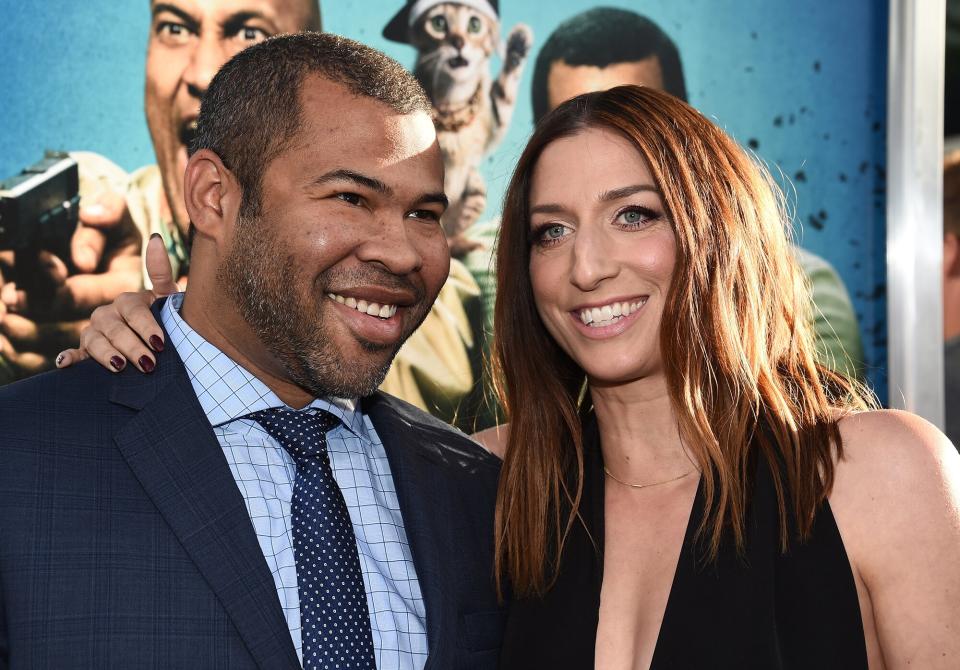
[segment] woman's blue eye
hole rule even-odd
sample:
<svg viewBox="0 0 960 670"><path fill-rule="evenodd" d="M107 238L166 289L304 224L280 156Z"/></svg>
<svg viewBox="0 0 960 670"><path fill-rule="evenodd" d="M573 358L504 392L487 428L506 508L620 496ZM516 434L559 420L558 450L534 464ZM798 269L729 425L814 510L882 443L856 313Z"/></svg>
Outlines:
<svg viewBox="0 0 960 670"><path fill-rule="evenodd" d="M661 217L659 213L648 208L633 206L622 210L617 214L616 221L622 225L633 227L641 227Z"/></svg>
<svg viewBox="0 0 960 670"><path fill-rule="evenodd" d="M437 31L441 32L445 32L447 27L447 22L444 16L436 16L431 19L431 24L433 28Z"/></svg>
<svg viewBox="0 0 960 670"><path fill-rule="evenodd" d="M542 246L546 246L558 243L569 234L567 226L558 223L556 224L549 224L543 227L539 228L535 238L535 243Z"/></svg>
<svg viewBox="0 0 960 670"><path fill-rule="evenodd" d="M468 31L472 33L479 33L481 29L482 25L480 20L477 16L473 16L469 18L468 27Z"/></svg>

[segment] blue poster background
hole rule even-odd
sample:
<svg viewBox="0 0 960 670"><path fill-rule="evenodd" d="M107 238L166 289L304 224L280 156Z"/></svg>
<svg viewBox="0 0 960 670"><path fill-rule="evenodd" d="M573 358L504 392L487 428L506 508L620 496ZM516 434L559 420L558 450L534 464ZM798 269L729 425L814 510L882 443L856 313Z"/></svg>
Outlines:
<svg viewBox="0 0 960 670"><path fill-rule="evenodd" d="M885 197L885 130L887 39L887 3L865 0L838 3L756 0L647 0L643 2L606 3L642 13L660 25L677 43L683 62L690 101L768 163L788 192L800 244L831 262L845 281L857 312L867 359L867 376L882 400L886 402ZM0 33L3 63L0 72L0 176L6 177L37 160L45 148L95 151L129 170L154 162L143 110L144 60L149 21L148 1L87 0L81 3L61 0L27 3L4 0ZM597 3L557 0L547 3L524 0L505 0L500 7L504 34L518 21L528 24L536 40L522 83L518 107L505 142L482 166L491 195L484 219L496 215L506 179L532 125L530 86L533 60L544 40L561 21ZM380 31L400 6L399 0L337 1L322 5L324 28L369 43L412 67L415 55L411 47L383 40Z"/></svg>

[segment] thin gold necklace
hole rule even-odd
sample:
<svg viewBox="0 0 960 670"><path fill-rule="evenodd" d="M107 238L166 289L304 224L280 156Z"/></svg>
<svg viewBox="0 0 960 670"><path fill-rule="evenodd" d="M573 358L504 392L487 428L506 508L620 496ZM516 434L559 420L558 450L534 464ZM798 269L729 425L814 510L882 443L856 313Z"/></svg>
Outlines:
<svg viewBox="0 0 960 670"><path fill-rule="evenodd" d="M661 485L676 481L684 478L696 471L696 467L680 475L673 478L657 482L642 484L636 484L627 482L620 479L613 475L605 465L604 470L607 475L617 482L621 484L632 488L639 489Z"/></svg>

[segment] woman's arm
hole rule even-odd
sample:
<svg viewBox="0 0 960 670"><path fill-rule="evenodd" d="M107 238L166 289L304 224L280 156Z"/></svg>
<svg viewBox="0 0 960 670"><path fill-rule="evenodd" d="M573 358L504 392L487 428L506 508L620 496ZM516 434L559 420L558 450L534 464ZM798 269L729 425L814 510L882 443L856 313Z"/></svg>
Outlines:
<svg viewBox="0 0 960 670"><path fill-rule="evenodd" d="M153 371L156 360L153 352L162 351L164 344L163 331L149 309L154 300L179 290L173 279L170 261L159 235L153 235L148 242L146 253L147 270L154 289L120 294L114 302L97 308L91 316L90 323L81 333L80 348L66 350L57 355L56 364L59 369L88 358L92 357L109 371L120 372L130 360L142 372Z"/></svg>
<svg viewBox="0 0 960 670"><path fill-rule="evenodd" d="M840 423L845 458L838 463L835 485L829 499L852 566L867 592L872 613L864 613L865 627L872 621L876 632L865 630L868 641L879 645L885 668L953 669L960 667L960 456L944 435L920 417L901 411L877 411L847 416Z"/></svg>

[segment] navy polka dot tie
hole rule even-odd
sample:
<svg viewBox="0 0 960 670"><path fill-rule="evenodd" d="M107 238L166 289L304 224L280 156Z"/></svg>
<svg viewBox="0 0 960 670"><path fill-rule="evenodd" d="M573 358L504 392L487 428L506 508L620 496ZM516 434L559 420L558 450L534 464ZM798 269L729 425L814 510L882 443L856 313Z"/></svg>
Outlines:
<svg viewBox="0 0 960 670"><path fill-rule="evenodd" d="M257 422L290 453L296 464L296 477L291 505L294 546L301 616L303 666L307 669L376 669L369 614L354 532L344 498L333 476L326 444L326 433L340 421L328 412L307 413L283 409L270 409L252 413L247 416Z"/></svg>

